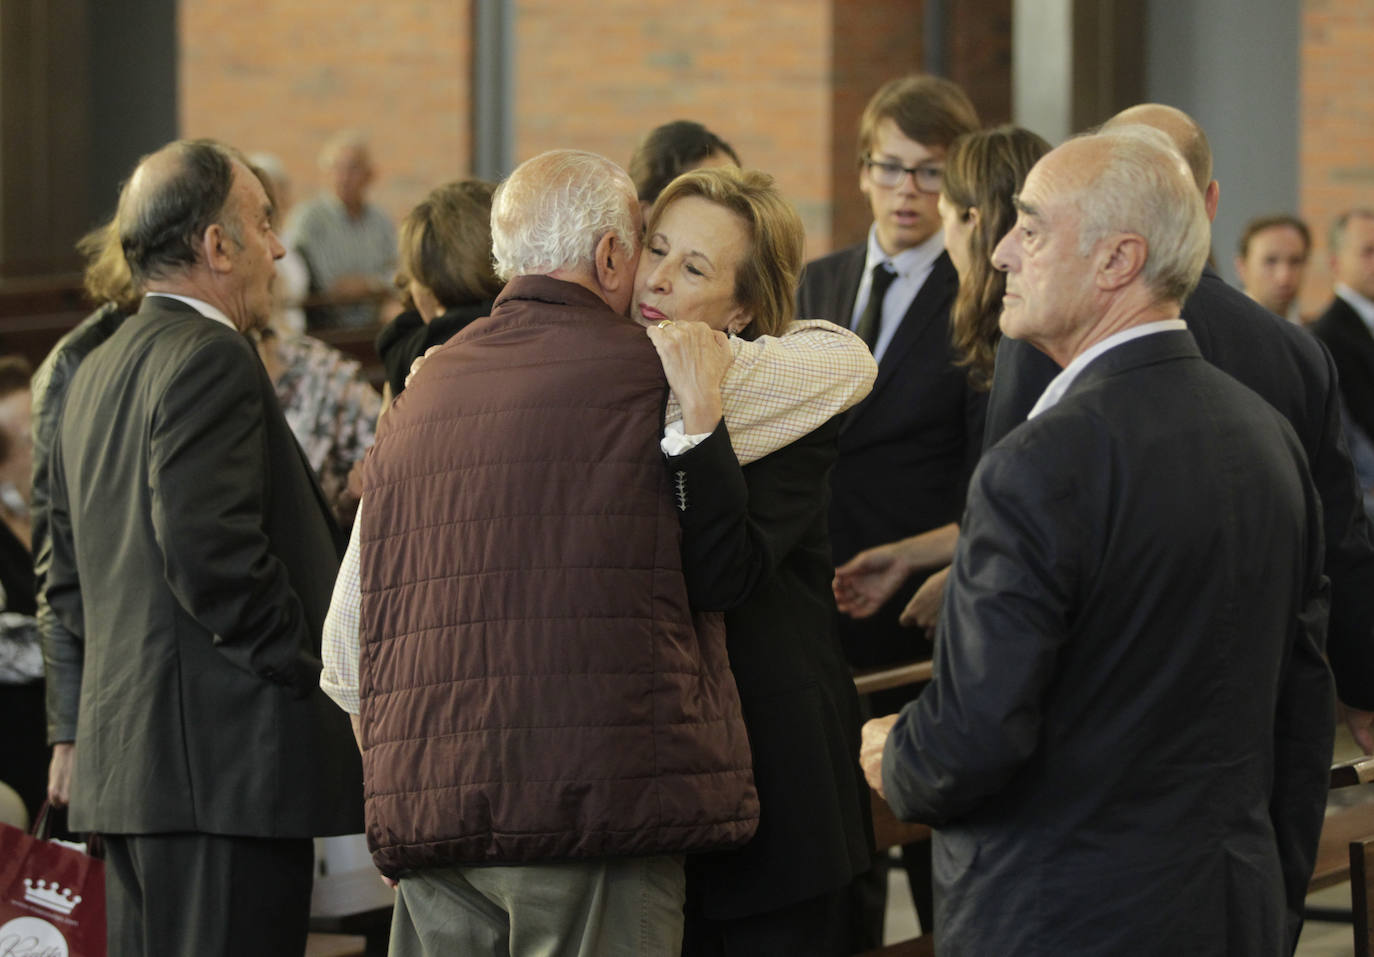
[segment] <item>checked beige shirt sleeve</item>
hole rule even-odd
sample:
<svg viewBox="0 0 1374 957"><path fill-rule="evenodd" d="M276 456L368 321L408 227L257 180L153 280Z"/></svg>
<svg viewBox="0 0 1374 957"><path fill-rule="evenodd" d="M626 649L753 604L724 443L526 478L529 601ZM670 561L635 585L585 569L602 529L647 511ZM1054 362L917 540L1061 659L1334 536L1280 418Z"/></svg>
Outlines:
<svg viewBox="0 0 1374 957"><path fill-rule="evenodd" d="M763 336L751 341L738 338L730 339L735 358L722 384L724 419L740 464L751 463L805 436L837 414L855 405L870 393L878 368L868 347L849 330L822 320L796 320L778 337ZM682 415L675 396L670 394L664 424L680 421Z"/></svg>
<svg viewBox="0 0 1374 957"><path fill-rule="evenodd" d="M360 502L346 551L337 576L329 609L323 624L321 690L345 711L351 714L360 713L359 674L360 640L360 587L359 540L364 502Z"/></svg>

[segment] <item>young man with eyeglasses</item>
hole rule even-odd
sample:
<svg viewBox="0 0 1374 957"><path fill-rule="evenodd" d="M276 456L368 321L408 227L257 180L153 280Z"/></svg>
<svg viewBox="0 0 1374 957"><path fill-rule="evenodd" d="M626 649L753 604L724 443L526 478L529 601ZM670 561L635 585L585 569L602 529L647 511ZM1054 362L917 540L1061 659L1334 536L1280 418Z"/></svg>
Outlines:
<svg viewBox="0 0 1374 957"><path fill-rule="evenodd" d="M808 264L798 294L798 317L826 319L854 330L869 344L880 367L870 398L846 413L837 462L831 475L830 529L833 560L839 566L866 548L951 525L960 519L968 480L981 448L986 395L973 389L950 344L949 313L957 287L957 275L944 249L937 203L946 151L956 138L979 127L977 112L960 86L935 76L911 75L888 81L870 100L861 118L858 142L859 187L871 206L873 221L866 241ZM913 660L930 652L921 632L900 626L897 618L925 577L917 575L875 614L859 620L836 615L838 632L851 666L866 668ZM923 929L932 929L928 843L908 849L908 870ZM874 714L894 713L915 694L908 687L871 696ZM881 909L865 928L881 934ZM879 940L856 939L856 949L881 945ZM881 908L881 884L868 904Z"/></svg>

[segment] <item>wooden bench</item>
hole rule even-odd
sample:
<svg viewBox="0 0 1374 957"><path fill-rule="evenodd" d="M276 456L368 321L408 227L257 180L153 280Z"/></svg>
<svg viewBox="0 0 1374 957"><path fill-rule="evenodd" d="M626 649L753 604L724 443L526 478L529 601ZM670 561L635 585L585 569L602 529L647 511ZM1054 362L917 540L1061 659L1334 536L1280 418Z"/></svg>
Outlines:
<svg viewBox="0 0 1374 957"><path fill-rule="evenodd" d="M304 957L365 957L366 942L364 937L344 935L310 933L308 938Z"/></svg>
<svg viewBox="0 0 1374 957"><path fill-rule="evenodd" d="M896 818L886 801L875 791L870 790L875 848L878 854L886 854L891 848L929 840L932 835L927 825L902 821ZM854 674L855 685L860 694L867 694L905 685L922 683L930 680L932 673L932 662L925 660L889 667L859 671ZM927 932L917 937L863 952L855 957L928 957L935 954L935 936Z"/></svg>

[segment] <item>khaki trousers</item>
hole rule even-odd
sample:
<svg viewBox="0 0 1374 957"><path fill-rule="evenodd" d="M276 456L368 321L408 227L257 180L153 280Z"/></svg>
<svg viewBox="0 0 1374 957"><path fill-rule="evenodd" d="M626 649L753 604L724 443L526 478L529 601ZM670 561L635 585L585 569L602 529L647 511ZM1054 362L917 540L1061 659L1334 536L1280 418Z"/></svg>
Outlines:
<svg viewBox="0 0 1374 957"><path fill-rule="evenodd" d="M392 926L389 957L449 957L455 955L514 957L679 957L682 942L685 881L682 856L659 856L513 866L431 868L409 874L400 879Z"/></svg>

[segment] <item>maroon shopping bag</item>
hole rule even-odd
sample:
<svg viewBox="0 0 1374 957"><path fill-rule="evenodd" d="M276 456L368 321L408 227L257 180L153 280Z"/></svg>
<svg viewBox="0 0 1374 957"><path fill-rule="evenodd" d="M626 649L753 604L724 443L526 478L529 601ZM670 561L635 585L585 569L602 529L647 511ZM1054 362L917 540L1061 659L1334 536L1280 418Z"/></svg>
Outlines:
<svg viewBox="0 0 1374 957"><path fill-rule="evenodd" d="M0 954L33 955L37 957L106 957L106 935L103 861L71 846L48 840L48 810L45 804L32 833L0 823Z"/></svg>

